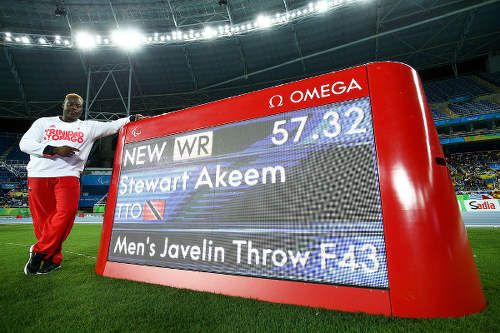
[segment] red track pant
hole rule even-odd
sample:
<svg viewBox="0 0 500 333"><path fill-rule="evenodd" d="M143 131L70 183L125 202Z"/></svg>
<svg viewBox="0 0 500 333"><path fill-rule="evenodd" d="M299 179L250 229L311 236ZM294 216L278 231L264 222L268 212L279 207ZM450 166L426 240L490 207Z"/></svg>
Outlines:
<svg viewBox="0 0 500 333"><path fill-rule="evenodd" d="M80 192L80 187L79 178L72 176L65 177L41 178L28 177L29 207L33 220L33 224L35 235L38 241L34 246L33 251L45 254L45 259L52 257L53 263L60 263L62 260L62 245L69 234L72 228L77 211Z"/></svg>

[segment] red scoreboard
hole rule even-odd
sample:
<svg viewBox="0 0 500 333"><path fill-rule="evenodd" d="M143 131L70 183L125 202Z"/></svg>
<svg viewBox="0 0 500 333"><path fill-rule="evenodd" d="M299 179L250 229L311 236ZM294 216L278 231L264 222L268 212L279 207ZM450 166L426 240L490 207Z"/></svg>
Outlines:
<svg viewBox="0 0 500 333"><path fill-rule="evenodd" d="M259 91L128 124L120 131L96 269L100 275L276 302L407 317L436 317L459 316L482 311L486 303L444 157L419 77L415 70L403 64L387 62L369 64Z"/></svg>

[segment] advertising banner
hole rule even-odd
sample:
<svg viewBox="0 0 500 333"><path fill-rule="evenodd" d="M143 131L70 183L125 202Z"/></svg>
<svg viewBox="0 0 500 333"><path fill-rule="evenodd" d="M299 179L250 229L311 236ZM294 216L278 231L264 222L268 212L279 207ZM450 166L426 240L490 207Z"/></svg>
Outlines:
<svg viewBox="0 0 500 333"><path fill-rule="evenodd" d="M488 199L486 200L464 200L464 206L466 211L473 212L477 212L500 211L500 201L497 199Z"/></svg>

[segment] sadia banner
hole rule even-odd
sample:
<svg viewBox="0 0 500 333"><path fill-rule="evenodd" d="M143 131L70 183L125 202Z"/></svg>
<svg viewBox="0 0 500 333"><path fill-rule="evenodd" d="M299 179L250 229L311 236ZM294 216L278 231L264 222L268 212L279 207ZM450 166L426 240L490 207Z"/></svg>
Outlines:
<svg viewBox="0 0 500 333"><path fill-rule="evenodd" d="M497 199L489 199L487 200L464 200L464 203L466 211L477 212L498 211L500 211L500 201Z"/></svg>

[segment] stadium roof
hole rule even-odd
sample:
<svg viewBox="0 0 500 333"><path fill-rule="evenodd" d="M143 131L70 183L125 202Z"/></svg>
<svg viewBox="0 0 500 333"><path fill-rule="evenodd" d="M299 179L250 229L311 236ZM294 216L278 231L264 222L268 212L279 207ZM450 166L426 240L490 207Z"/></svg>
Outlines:
<svg viewBox="0 0 500 333"><path fill-rule="evenodd" d="M81 0L51 1L5 0L0 2L0 117L7 118L36 118L60 113L60 103L65 93L74 92L86 96L87 80L90 75L90 101L95 100L91 108L95 112L126 113L129 78L131 89L131 112L154 115L320 74L374 61L400 61L420 70L447 64L454 64L485 55L498 48L500 37L500 0L417 0L413 1L391 0L339 0L335 1L285 0L113 0L109 1ZM137 29L142 35L141 48L128 52L113 46L111 30ZM92 50L80 49L77 34L83 31L99 41ZM132 45L133 39L126 39L125 44Z"/></svg>

